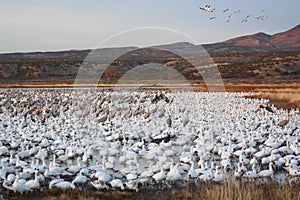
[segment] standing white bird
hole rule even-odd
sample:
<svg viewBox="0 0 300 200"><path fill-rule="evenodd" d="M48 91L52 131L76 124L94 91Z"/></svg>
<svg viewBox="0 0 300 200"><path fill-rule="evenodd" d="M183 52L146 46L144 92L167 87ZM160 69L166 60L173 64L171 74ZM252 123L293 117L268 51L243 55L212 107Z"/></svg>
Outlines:
<svg viewBox="0 0 300 200"><path fill-rule="evenodd" d="M35 178L34 180L30 180L25 183L25 185L26 185L30 188L34 190L37 189L41 188L40 187L38 172L37 170L35 173Z"/></svg>
<svg viewBox="0 0 300 200"><path fill-rule="evenodd" d="M273 164L271 161L269 164L269 169L267 170L260 171L258 174L259 177L273 177L274 173L272 166Z"/></svg>
<svg viewBox="0 0 300 200"><path fill-rule="evenodd" d="M33 191L32 190L31 188L20 181L19 180L19 176L17 173L16 178L12 186L11 187L4 185L2 185L8 189L15 191L13 192L18 192L22 194L25 192Z"/></svg>

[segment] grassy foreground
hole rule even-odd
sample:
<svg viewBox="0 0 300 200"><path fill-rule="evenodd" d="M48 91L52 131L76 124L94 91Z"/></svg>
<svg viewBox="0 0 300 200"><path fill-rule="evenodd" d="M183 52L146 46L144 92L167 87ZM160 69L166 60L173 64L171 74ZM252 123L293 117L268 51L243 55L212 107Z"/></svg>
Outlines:
<svg viewBox="0 0 300 200"><path fill-rule="evenodd" d="M300 185L286 186L281 186L273 184L267 184L259 185L251 181L248 182L236 181L223 184L207 183L200 183L196 185L191 183L182 189L174 189L176 186L162 190L154 189L143 189L139 192L121 191L97 191L90 188L86 188L83 190L75 190L63 191L56 189L50 191L48 190L41 192L36 192L20 195L15 195L12 193L7 194L7 199L29 199L54 200L58 199L67 200L76 199L81 200L104 199L160 199L162 200L171 199L223 199L221 200L238 199L248 200L252 199L258 200L259 199L300 199Z"/></svg>
<svg viewBox="0 0 300 200"><path fill-rule="evenodd" d="M256 90L254 90L260 93L258 94L249 96L247 97L254 98L262 98L271 100L269 101L277 107L287 109L296 108L300 108L300 87L296 88L276 88L278 89L273 88Z"/></svg>

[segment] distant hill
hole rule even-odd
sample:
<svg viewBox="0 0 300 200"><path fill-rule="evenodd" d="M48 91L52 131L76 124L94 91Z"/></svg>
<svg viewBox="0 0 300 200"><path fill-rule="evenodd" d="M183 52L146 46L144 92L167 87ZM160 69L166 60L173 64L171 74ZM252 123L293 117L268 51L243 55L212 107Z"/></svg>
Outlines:
<svg viewBox="0 0 300 200"><path fill-rule="evenodd" d="M244 51L263 50L276 51L285 49L290 50L300 49L300 24L290 30L272 35L269 35L265 33L261 32L255 34L243 36L231 39L223 42L211 44L205 46L211 51L225 51L229 50Z"/></svg>
<svg viewBox="0 0 300 200"><path fill-rule="evenodd" d="M189 80L192 80L197 83L201 83L201 75L194 70L190 64L172 52L181 52L191 58L195 58L203 48L207 50L214 62L218 67L224 81L228 83L281 83L285 82L294 83L299 83L300 79L300 24L290 30L272 35L260 33L244 36L212 44L196 45L185 42L156 46L149 48L138 49L133 47L111 48L91 50L74 50L55 52L8 53L6 54L0 54L0 86L6 84L10 85L28 83L42 83L46 84L59 83L73 83L79 70L87 56L96 55L96 60L100 60L100 63L88 62L86 72L90 78L94 76L97 78L98 72L94 73L93 69L99 64L105 66L110 64L110 68L105 71L103 80L111 83L117 80L125 73L133 67L155 62L167 66L171 66L176 69ZM109 60L117 54L123 55L113 60ZM120 52L128 52L125 54L120 54ZM167 49L170 51L164 51L161 49ZM173 74L168 74L168 76L173 76Z"/></svg>

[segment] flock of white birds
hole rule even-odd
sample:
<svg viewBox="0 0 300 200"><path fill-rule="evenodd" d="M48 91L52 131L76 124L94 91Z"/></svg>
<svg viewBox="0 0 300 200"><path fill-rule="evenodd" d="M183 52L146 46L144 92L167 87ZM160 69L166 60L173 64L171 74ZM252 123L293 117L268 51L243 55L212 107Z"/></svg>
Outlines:
<svg viewBox="0 0 300 200"><path fill-rule="evenodd" d="M125 91L72 89L0 89L0 178L3 189L21 193L48 188L72 189L89 185L98 190L137 190L142 187L153 187L162 188L181 183L206 181L223 182L239 179L254 179L259 182L274 181L280 183L299 184L300 176L300 116L299 109L289 110L278 109L268 104L268 100L243 98L247 93L171 91Z"/></svg>

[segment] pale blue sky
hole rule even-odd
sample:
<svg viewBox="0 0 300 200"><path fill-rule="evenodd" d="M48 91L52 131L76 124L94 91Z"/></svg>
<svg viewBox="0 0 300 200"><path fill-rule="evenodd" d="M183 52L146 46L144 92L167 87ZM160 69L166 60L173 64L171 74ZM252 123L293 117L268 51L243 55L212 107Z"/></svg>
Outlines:
<svg viewBox="0 0 300 200"><path fill-rule="evenodd" d="M190 36L199 44L216 42L242 35L262 31L270 34L287 30L299 24L300 14L299 10L300 0L175 0L79 0L0 0L0 52L48 51L68 49L80 49L93 48L109 37L120 32L141 27L157 27L174 30ZM187 40L176 32L164 31L160 34L145 30L143 33L132 33L114 39L108 42L106 46L153 45ZM217 10L213 13L207 13L200 11L197 7L209 4ZM230 23L226 22L228 15L240 9L239 13L232 15ZM254 18L262 15L268 16L267 20L258 20ZM251 15L247 23L240 23L247 15ZM230 9L225 13L221 10ZM215 16L214 20L208 19ZM264 8L267 11L261 12Z"/></svg>

